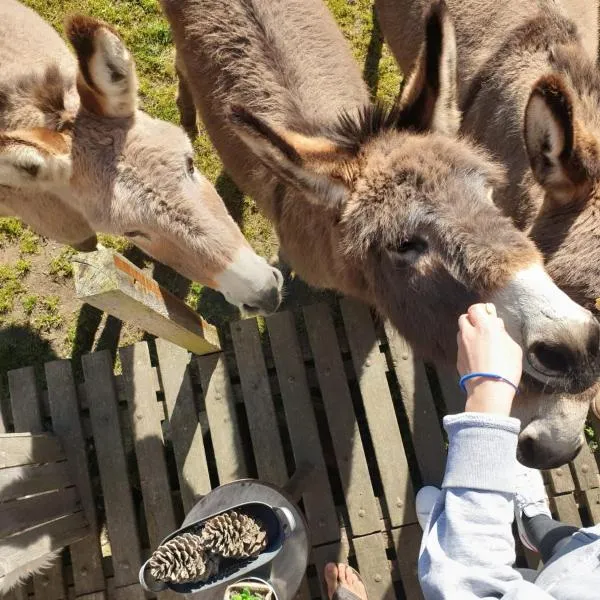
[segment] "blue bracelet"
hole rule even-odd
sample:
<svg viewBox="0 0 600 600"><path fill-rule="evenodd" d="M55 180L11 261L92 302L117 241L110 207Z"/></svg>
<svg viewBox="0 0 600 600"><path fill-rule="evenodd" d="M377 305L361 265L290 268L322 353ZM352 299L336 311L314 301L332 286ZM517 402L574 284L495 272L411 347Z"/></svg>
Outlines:
<svg viewBox="0 0 600 600"><path fill-rule="evenodd" d="M506 383L515 389L516 393L518 393L518 386L509 380L499 375L493 373L481 372L474 372L465 375L461 377L459 381L459 385L464 392L467 393L465 385L466 382L472 379L481 377L482 378L486 378L504 382Z"/></svg>

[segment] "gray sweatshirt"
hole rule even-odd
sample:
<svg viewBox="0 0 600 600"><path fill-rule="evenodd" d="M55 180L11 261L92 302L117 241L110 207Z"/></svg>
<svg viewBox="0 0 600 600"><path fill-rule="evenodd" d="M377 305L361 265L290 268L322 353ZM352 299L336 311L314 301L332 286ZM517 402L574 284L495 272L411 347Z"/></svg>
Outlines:
<svg viewBox="0 0 600 600"><path fill-rule="evenodd" d="M444 425L449 437L449 452L442 492L423 537L419 560L419 577L426 600L464 600L481 599L528 600L600 600L600 525L577 532L565 546L538 574L535 583L526 582L514 567L515 547L511 526L513 522L513 498L515 490L516 447L520 423L517 419L477 413L464 413L445 417Z"/></svg>

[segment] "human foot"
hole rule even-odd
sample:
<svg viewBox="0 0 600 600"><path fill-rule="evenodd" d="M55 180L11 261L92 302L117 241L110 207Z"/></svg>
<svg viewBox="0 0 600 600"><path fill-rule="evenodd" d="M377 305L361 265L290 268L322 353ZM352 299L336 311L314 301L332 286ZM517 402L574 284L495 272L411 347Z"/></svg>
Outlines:
<svg viewBox="0 0 600 600"><path fill-rule="evenodd" d="M538 551L528 537L525 528L523 521L523 517L533 518L538 515L545 515L551 518L551 514L548 505L548 500L540 471L518 464L516 475L516 484L514 500L515 517L520 539L525 546L534 552Z"/></svg>
<svg viewBox="0 0 600 600"><path fill-rule="evenodd" d="M354 569L347 565L343 564L328 563L325 568L324 573L325 580L327 587L328 596L330 600L367 600L367 593L363 582L359 575Z"/></svg>

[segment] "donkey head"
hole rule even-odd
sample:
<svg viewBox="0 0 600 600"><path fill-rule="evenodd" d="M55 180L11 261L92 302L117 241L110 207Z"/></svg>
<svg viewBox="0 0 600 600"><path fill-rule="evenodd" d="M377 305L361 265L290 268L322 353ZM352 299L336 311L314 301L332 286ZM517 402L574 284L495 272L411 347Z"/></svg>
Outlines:
<svg viewBox="0 0 600 600"><path fill-rule="evenodd" d="M503 176L501 169L466 141L448 137L458 131L459 115L456 99L456 54L453 29L442 4L436 6L427 20L426 40L415 72L408 83L398 108L386 112L370 105L358 114L345 114L337 125L309 135L274 125L240 107L234 107L232 118L240 136L275 177L297 192L293 199L322 209L324 218L331 218L333 253L322 258L330 262L337 288L368 301L393 323L422 354L438 360L455 361L456 318L475 300L494 301L512 336L525 348L525 370L544 385L575 392L588 388L595 379L600 330L590 313L574 303L555 285L543 269L541 255L525 234L517 230L494 206L490 195Z"/></svg>
<svg viewBox="0 0 600 600"><path fill-rule="evenodd" d="M212 186L194 167L192 146L183 131L174 125L151 117L137 108L138 86L133 59L121 40L111 27L101 21L76 15L68 21L66 30L78 58L77 89L73 110L60 106L58 115L45 115L48 127L4 132L0 134L0 183L29 192L51 193L81 212L94 230L126 236L148 254L190 278L221 291L229 301L251 312L273 312L280 303L282 275L252 250Z"/></svg>

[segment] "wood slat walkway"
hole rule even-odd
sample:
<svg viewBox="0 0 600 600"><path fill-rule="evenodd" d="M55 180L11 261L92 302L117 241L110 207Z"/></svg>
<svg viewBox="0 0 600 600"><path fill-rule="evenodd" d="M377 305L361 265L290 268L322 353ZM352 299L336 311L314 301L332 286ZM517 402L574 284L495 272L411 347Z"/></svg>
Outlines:
<svg viewBox="0 0 600 600"><path fill-rule="evenodd" d="M375 323L368 309L352 300L341 300L341 320L337 323L326 305L307 306L301 314L279 313L262 320L239 321L231 325L232 346L223 353L197 357L161 339L151 348L145 341L120 351L122 374L114 373L114 358L106 351L83 356L83 381L75 382L70 361L56 361L45 365L45 381L38 382L31 367L8 373L9 393L0 412L0 432L55 432L69 458L69 473L59 470L31 473L32 479L22 484L33 493L45 476L77 481L83 512L96 534L74 544L50 570L6 597L15 600L113 600L145 599L136 579L141 562L166 534L179 525L195 501L217 485L248 476L283 485L298 466L312 465L314 469L301 501L312 535L311 565L297 597L306 600L324 596L320 574L327 560L349 560L364 576L371 600L421 599L415 564L422 535L414 511L414 490L423 484L439 484L444 472L445 442L440 423L444 412L460 412L462 399L453 373L434 371L416 360L405 340L387 324ZM600 483L597 460L587 447L573 463L545 474L554 512L562 519L576 524L600 522ZM159 593L160 598L176 598L175 593Z"/></svg>

